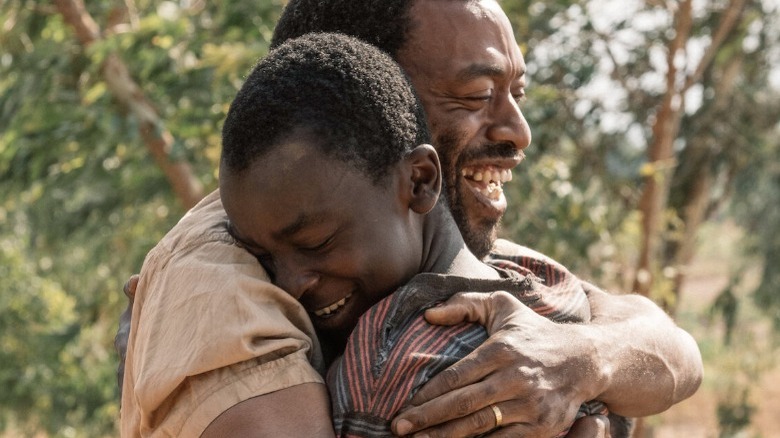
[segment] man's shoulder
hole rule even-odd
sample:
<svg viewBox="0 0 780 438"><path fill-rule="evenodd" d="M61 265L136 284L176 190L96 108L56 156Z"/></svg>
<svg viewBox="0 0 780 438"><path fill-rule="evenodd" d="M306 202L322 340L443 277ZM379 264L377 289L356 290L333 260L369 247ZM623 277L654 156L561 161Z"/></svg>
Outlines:
<svg viewBox="0 0 780 438"><path fill-rule="evenodd" d="M505 239L497 239L487 260L491 264L502 266L502 262L510 262L518 265L528 270L549 285L572 281L578 281L577 277L573 274L564 266L550 257L542 253L527 247L510 241Z"/></svg>
<svg viewBox="0 0 780 438"><path fill-rule="evenodd" d="M591 320L590 307L583 286L583 282L565 267L551 258L539 252L501 238L496 242L487 262L496 266L520 272L524 270L533 275L541 284L540 295L542 299L530 307L550 319L560 322L579 322Z"/></svg>
<svg viewBox="0 0 780 438"><path fill-rule="evenodd" d="M237 242L228 231L228 219L221 201L219 190L215 190L205 197L194 207L187 212L179 221L163 238L158 244L156 249L171 252L187 251L208 243L221 243L231 246L236 246Z"/></svg>
<svg viewBox="0 0 780 438"><path fill-rule="evenodd" d="M515 243L506 239L497 239L494 244L490 254L490 258L508 259L515 258L521 258L532 259L544 262L558 264L554 259L542 253L532 249L526 246Z"/></svg>

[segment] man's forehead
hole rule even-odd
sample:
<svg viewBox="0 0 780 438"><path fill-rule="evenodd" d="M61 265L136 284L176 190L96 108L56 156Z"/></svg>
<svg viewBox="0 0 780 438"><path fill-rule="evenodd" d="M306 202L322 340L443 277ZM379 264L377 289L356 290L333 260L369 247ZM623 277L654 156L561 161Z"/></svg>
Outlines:
<svg viewBox="0 0 780 438"><path fill-rule="evenodd" d="M491 18L498 16L505 15L500 5L494 0L412 0L411 6L409 10L413 21L415 21L419 24L424 24L441 17L445 15L450 16L462 16L459 18L465 18L470 16L474 18Z"/></svg>
<svg viewBox="0 0 780 438"><path fill-rule="evenodd" d="M526 69L522 54L517 44L508 19L497 3L492 0L419 0L418 7L412 9L414 25L409 33L406 49L399 53L398 61L411 75L422 74L431 78L452 80L461 83L484 77L500 77L512 80L522 79Z"/></svg>
<svg viewBox="0 0 780 438"><path fill-rule="evenodd" d="M418 0L410 10L412 26L408 32L405 48L412 51L423 49L428 52L447 49L454 50L490 46L498 43L505 46L512 45L517 46L509 21L501 7L494 0L477 0L473 1L455 0ZM438 53L444 57L448 53Z"/></svg>

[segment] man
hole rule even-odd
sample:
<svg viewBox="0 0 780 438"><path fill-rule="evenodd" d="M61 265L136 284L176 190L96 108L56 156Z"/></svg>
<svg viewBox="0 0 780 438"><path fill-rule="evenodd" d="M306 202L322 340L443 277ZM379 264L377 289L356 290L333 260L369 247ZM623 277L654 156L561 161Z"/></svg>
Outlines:
<svg viewBox="0 0 780 438"><path fill-rule="evenodd" d="M462 436L490 428L497 422L490 405L500 408L508 435L551 436L563 428L563 413L594 395L620 415L643 416L659 412L692 394L700 384L702 363L695 342L649 301L635 296L610 296L583 282L594 316L590 325L572 326L563 335L542 318L524 313L463 361L433 379L412 399L412 406L393 421L394 431L400 435L423 430L430 436ZM500 187L508 179L506 171L518 164L531 134L515 99L523 98L524 64L505 14L494 1L431 0L363 2L345 1L313 2L292 0L278 26L275 42L296 35L295 30L339 30L365 39L392 54L409 75L424 104L434 136L434 144L442 158L447 193L453 204L454 215L471 249L482 256L495 236L495 227L506 206ZM262 283L263 276L251 266L251 255L239 253L219 226L224 215L215 194L206 200L208 207L184 220L189 225L210 221L222 240L205 242L220 249L201 247L197 241L186 245L190 259L180 259L188 273L172 277L157 275L158 283L138 289L197 287L230 289L229 296L244 300L240 288L263 288L264 297L253 302L257 311L281 317L278 334L248 337L252 342L237 343L245 350L207 363L171 384L172 392L159 391L150 401L172 412L182 408L176 395L194 394L194 405L208 388L223 389L212 382L263 379L278 381L275 392L260 393L235 392L207 408L186 407L188 418L202 417L204 436L218 436L229 429L313 437L327 428L327 406L302 412L278 411L286 401L322 397L323 387L314 370L321 362L317 345L304 312ZM458 298L432 314L428 321L450 323L491 307L491 300ZM542 272L555 262L501 241L498 253L521 253ZM184 278L209 271L197 268L194 261L217 268L209 276L219 276L218 284L202 284L213 279ZM155 301L136 307L133 322L140 312L154 312ZM208 336L211 331L195 327L193 335ZM201 311L214 310L205 303ZM492 310L501 318L502 308Z"/></svg>

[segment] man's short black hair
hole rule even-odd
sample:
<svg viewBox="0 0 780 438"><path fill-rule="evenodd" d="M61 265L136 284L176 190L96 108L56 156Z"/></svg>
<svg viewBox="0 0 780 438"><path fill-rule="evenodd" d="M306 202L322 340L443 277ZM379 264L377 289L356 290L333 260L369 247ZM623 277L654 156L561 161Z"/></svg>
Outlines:
<svg viewBox="0 0 780 438"><path fill-rule="evenodd" d="M408 80L398 65L388 56L370 45L345 35L317 33L287 41L272 51L256 65L232 103L223 127L222 170L240 173L295 132L308 134L326 154L346 162L371 176L375 183L386 175L389 169L417 145L430 142L430 136L422 108Z"/></svg>
<svg viewBox="0 0 780 438"><path fill-rule="evenodd" d="M408 32L412 24L409 11L414 0L290 0L284 10L275 28L270 47L274 47L289 39L298 37L310 32L330 32L343 33L360 39L374 45L395 58L399 49L405 44Z"/></svg>

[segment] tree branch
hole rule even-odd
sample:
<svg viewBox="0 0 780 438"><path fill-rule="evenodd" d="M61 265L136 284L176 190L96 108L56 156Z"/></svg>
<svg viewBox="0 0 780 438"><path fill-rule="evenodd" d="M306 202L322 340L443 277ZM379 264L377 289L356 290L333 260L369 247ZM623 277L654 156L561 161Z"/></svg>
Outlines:
<svg viewBox="0 0 780 438"><path fill-rule="evenodd" d="M125 107L139 120L139 130L146 146L165 175L179 200L186 209L193 207L203 196L203 188L187 162L171 160L170 154L173 138L172 134L164 128L164 123L160 118L157 111L131 76L128 68L117 54L110 54L101 67L102 76L112 94ZM58 11L73 29L81 44L87 47L101 38L100 28L85 8L82 0L55 0Z"/></svg>
<svg viewBox="0 0 780 438"><path fill-rule="evenodd" d="M731 0L724 12L724 16L718 27L713 34L712 40L702 57L693 74L688 77L681 91L683 93L700 80L705 71L710 65L718 51L722 45L739 21L747 1L748 0Z"/></svg>

